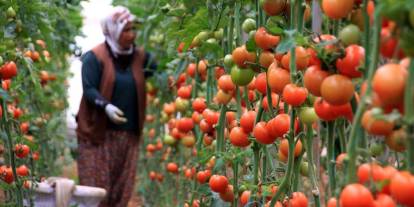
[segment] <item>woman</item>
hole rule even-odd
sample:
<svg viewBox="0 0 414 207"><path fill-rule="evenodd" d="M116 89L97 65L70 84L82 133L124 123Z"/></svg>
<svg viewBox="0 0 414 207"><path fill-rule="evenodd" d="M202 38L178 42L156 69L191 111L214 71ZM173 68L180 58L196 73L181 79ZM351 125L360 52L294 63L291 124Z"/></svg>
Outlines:
<svg viewBox="0 0 414 207"><path fill-rule="evenodd" d="M83 95L77 117L78 123L77 133L78 139L78 169L80 184L105 188L107 192L106 198L101 202L100 207L122 207L127 205L133 191L138 151L139 138L142 131L145 114L145 78L144 69L149 61L149 55L144 52L142 48L136 48L134 42L136 35L134 28L134 17L125 7L116 7L112 13L102 21L102 27L105 38L105 42L97 46L82 56L82 71ZM151 69L156 67L153 63Z"/></svg>

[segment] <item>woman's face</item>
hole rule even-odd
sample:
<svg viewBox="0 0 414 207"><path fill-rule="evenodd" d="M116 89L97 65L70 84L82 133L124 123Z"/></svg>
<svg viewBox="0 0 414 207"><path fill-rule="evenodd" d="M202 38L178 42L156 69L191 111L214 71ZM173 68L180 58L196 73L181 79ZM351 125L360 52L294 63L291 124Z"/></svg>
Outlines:
<svg viewBox="0 0 414 207"><path fill-rule="evenodd" d="M120 35L119 40L119 45L124 49L128 49L133 44L136 37L136 33L134 27L133 29L133 24L132 22L128 22L125 26Z"/></svg>

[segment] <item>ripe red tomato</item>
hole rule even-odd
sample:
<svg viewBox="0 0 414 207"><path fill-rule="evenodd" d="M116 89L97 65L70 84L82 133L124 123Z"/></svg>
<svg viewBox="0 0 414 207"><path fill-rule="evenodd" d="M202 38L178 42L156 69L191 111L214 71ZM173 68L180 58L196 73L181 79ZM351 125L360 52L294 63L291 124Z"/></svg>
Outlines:
<svg viewBox="0 0 414 207"><path fill-rule="evenodd" d="M16 76L17 74L17 68L16 64L12 61L6 63L1 67L0 68L0 77L4 80L10 79Z"/></svg>
<svg viewBox="0 0 414 207"><path fill-rule="evenodd" d="M27 166L26 165L23 165L19 166L17 169L16 167L16 171L17 175L22 176L28 176L29 174L29 170Z"/></svg>
<svg viewBox="0 0 414 207"><path fill-rule="evenodd" d="M255 86L256 90L258 90L261 94L265 95L267 92L267 88L266 73L264 72L261 73L256 76L254 83L255 81Z"/></svg>
<svg viewBox="0 0 414 207"><path fill-rule="evenodd" d="M307 207L308 205L308 200L305 194L301 192L294 192L292 193L292 197L289 201L289 206L292 207Z"/></svg>
<svg viewBox="0 0 414 207"><path fill-rule="evenodd" d="M321 61L317 56L317 52L312 48L307 48L306 50L310 57L309 61L309 65L307 66L321 66Z"/></svg>
<svg viewBox="0 0 414 207"><path fill-rule="evenodd" d="M284 156L288 157L289 149L289 144L288 139L282 139L280 143L279 149ZM302 150L302 144L300 140L298 141L297 141L295 146L294 153L294 157L298 157L301 154Z"/></svg>
<svg viewBox="0 0 414 207"><path fill-rule="evenodd" d="M302 105L305 101L308 95L308 92L306 88L302 87L298 87L297 85L293 84L289 84L287 85L286 85L283 91L283 101L288 104L295 107Z"/></svg>
<svg viewBox="0 0 414 207"><path fill-rule="evenodd" d="M306 49L300 46L299 46L295 48L296 58L296 64L297 70L304 70L309 65L310 57ZM291 58L290 50L282 59L282 65L284 69L290 70L290 56Z"/></svg>
<svg viewBox="0 0 414 207"><path fill-rule="evenodd" d="M290 123L290 116L287 114L278 114L276 117L268 121L267 125L266 123L266 127L267 129L269 134L274 137L281 137L289 131Z"/></svg>
<svg viewBox="0 0 414 207"><path fill-rule="evenodd" d="M238 147L246 147L250 145L250 142L248 138L248 134L246 132L245 133L241 127L234 127L231 131L229 136L231 144Z"/></svg>
<svg viewBox="0 0 414 207"><path fill-rule="evenodd" d="M395 130L389 135L388 136L387 135L385 140L388 147L393 150L398 152L402 152L406 150L406 145L408 137L407 132L404 130L406 129L400 128L402 129Z"/></svg>
<svg viewBox="0 0 414 207"><path fill-rule="evenodd" d="M391 196L397 201L401 204L403 204L407 206L414 206L413 191L414 193L414 176L409 173L410 172L404 171L403 172L399 172L397 173L392 177L390 186Z"/></svg>
<svg viewBox="0 0 414 207"><path fill-rule="evenodd" d="M384 120L377 119L372 116L372 114L371 110L368 110L363 113L362 120L361 120L363 128L369 133L375 135L382 135L386 136L390 134L392 131L394 127L394 123Z"/></svg>
<svg viewBox="0 0 414 207"><path fill-rule="evenodd" d="M392 58L394 55L394 53L399 43L397 38L392 36L392 31L388 28L382 28L381 33L381 38L380 51L381 55L387 58ZM404 54L401 48L398 51L397 57L401 58L404 57Z"/></svg>
<svg viewBox="0 0 414 207"><path fill-rule="evenodd" d="M211 132L213 128L212 127L205 119L202 119L199 124L200 130L205 133L207 133Z"/></svg>
<svg viewBox="0 0 414 207"><path fill-rule="evenodd" d="M384 194L379 194L378 196L377 194L377 199L374 201L375 203L374 207L397 207L397 205L393 199L388 195Z"/></svg>
<svg viewBox="0 0 414 207"><path fill-rule="evenodd" d="M272 144L277 138L278 137L271 136L268 132L266 126L266 122L262 121L262 122L257 123L255 127L254 126L253 134L257 141L258 142L262 144Z"/></svg>
<svg viewBox="0 0 414 207"><path fill-rule="evenodd" d="M283 11L286 9L286 5L287 5L286 1L282 0L264 0L262 3L262 7L265 12L268 16L274 16L278 15Z"/></svg>
<svg viewBox="0 0 414 207"><path fill-rule="evenodd" d="M232 97L233 97L231 93L224 92L223 90L218 90L216 96L214 97L214 101L218 103L219 104L227 104L231 101Z"/></svg>
<svg viewBox="0 0 414 207"><path fill-rule="evenodd" d="M28 122L24 122L20 124L20 129L23 134L27 134L29 130L29 126L30 126Z"/></svg>
<svg viewBox="0 0 414 207"><path fill-rule="evenodd" d="M289 71L285 70L281 68L278 68L276 63L273 63L273 64L269 66L267 74L268 76L268 82L269 86L273 93L282 94L283 90L286 85L290 83L290 76Z"/></svg>
<svg viewBox="0 0 414 207"><path fill-rule="evenodd" d="M249 201L251 193L251 191L245 190L247 191L243 191L240 197L240 204L243 206L245 206Z"/></svg>
<svg viewBox="0 0 414 207"><path fill-rule="evenodd" d="M327 207L337 207L337 199L334 197L333 197L328 200Z"/></svg>
<svg viewBox="0 0 414 207"><path fill-rule="evenodd" d="M212 191L219 193L221 192L225 192L226 189L228 185L228 181L227 177L226 177L222 175L212 175L209 182L209 185Z"/></svg>
<svg viewBox="0 0 414 207"><path fill-rule="evenodd" d="M236 87L232 81L231 76L228 74L224 74L226 75L222 75L218 80L218 85L219 89L223 90L224 91L233 91L237 88Z"/></svg>
<svg viewBox="0 0 414 207"><path fill-rule="evenodd" d="M4 165L0 167L0 179L1 179L5 182L9 184L11 184L14 180L13 172L11 167L7 167Z"/></svg>
<svg viewBox="0 0 414 207"><path fill-rule="evenodd" d="M274 62L275 62L275 59L274 54L268 51L264 51L260 54L259 58L259 62L261 66L267 68Z"/></svg>
<svg viewBox="0 0 414 207"><path fill-rule="evenodd" d="M245 46L245 45L242 46L237 48L233 50L232 54L233 62L238 66L241 68L246 68L248 65L244 63L246 62L255 62L256 60L256 53L254 52L248 52Z"/></svg>
<svg viewBox="0 0 414 207"><path fill-rule="evenodd" d="M202 115L196 111L194 111L192 115L192 119L195 124L199 124L202 119Z"/></svg>
<svg viewBox="0 0 414 207"><path fill-rule="evenodd" d="M18 158L24 158L30 153L30 149L29 146L28 146L24 144L16 144L15 147L15 153Z"/></svg>
<svg viewBox="0 0 414 207"><path fill-rule="evenodd" d="M339 117L336 114L332 113L332 106L320 97L319 97L315 100L314 105L314 107L315 111L319 118L325 121L330 121L334 120Z"/></svg>
<svg viewBox="0 0 414 207"><path fill-rule="evenodd" d="M234 198L233 186L231 185L227 185L226 190L225 188L224 192L220 192L219 195L222 200L226 202L233 202Z"/></svg>
<svg viewBox="0 0 414 207"><path fill-rule="evenodd" d="M256 112L254 111L248 111L243 114L242 115L240 119L240 125L244 132L249 133L253 130L254 125L256 117Z"/></svg>
<svg viewBox="0 0 414 207"><path fill-rule="evenodd" d="M194 123L192 119L187 117L184 117L180 119L177 122L177 129L184 133L186 133L190 131L194 128Z"/></svg>
<svg viewBox="0 0 414 207"><path fill-rule="evenodd" d="M280 40L280 37L278 36L269 35L264 27L260 27L256 32L255 35L255 39L256 45L264 50L267 50L276 47Z"/></svg>
<svg viewBox="0 0 414 207"><path fill-rule="evenodd" d="M339 71L342 75L348 76L350 78L354 78L361 77L362 73L358 70L359 67L363 65L365 58L365 49L362 47L358 45L351 45L346 48L345 53L345 57L336 61L336 66Z"/></svg>
<svg viewBox="0 0 414 207"><path fill-rule="evenodd" d="M178 172L178 165L175 163L171 162L167 164L167 171L169 171L169 172L177 174Z"/></svg>
<svg viewBox="0 0 414 207"><path fill-rule="evenodd" d="M386 64L376 70L372 81L372 85L373 89L380 99L382 103L387 105L396 104L400 103L404 97L404 93L407 76L407 70L397 64Z"/></svg>
<svg viewBox="0 0 414 207"><path fill-rule="evenodd" d="M337 20L341 19L347 16L352 11L354 4L354 0L345 0L347 1L339 0L323 0L322 3L322 8L325 13L329 18Z"/></svg>
<svg viewBox="0 0 414 207"><path fill-rule="evenodd" d="M328 77L324 79L321 85L321 94L324 100L333 105L342 105L347 103L351 100L354 95L354 86L351 80L347 77L342 75L336 74Z"/></svg>
<svg viewBox="0 0 414 207"><path fill-rule="evenodd" d="M199 112L197 113L202 113L207 107L207 106L206 102L204 98L197 98L192 102L192 106L193 110Z"/></svg>
<svg viewBox="0 0 414 207"><path fill-rule="evenodd" d="M187 99L191 98L191 89L192 89L191 85L187 85L189 86L182 86L178 89L177 93L178 97L185 99Z"/></svg>
<svg viewBox="0 0 414 207"><path fill-rule="evenodd" d="M380 166L374 163L364 163L358 167L357 174L359 183L363 184L371 180L371 179L375 182L384 180L385 178L386 180L386 175L384 169Z"/></svg>
<svg viewBox="0 0 414 207"><path fill-rule="evenodd" d="M209 109L205 109L202 114L204 119L206 120L206 122L212 126L216 124L217 124L219 117L219 113L211 110Z"/></svg>
<svg viewBox="0 0 414 207"><path fill-rule="evenodd" d="M200 184L206 183L209 178L209 174L207 173L205 172L207 171L199 171L196 176L197 180Z"/></svg>
<svg viewBox="0 0 414 207"><path fill-rule="evenodd" d="M340 206L343 207L370 207L374 205L374 200L373 196L369 190L364 186L360 184L348 184L342 191L340 195Z"/></svg>
<svg viewBox="0 0 414 207"><path fill-rule="evenodd" d="M329 73L326 71L322 70L320 66L318 65L314 65L310 67L305 71L303 79L304 81L304 86L308 89L310 93L316 96L321 96L321 91L320 93L322 83L325 78L329 76Z"/></svg>
<svg viewBox="0 0 414 207"><path fill-rule="evenodd" d="M279 96L275 93L272 92L271 95L272 107L276 107L279 99ZM269 110L268 109L268 99L266 95L263 99L262 106L265 111Z"/></svg>

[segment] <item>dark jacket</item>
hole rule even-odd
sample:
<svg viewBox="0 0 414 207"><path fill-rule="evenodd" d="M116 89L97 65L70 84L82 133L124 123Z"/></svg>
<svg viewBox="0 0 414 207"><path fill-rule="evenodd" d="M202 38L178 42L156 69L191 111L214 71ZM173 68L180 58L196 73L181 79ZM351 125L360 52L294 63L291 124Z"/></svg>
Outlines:
<svg viewBox="0 0 414 207"><path fill-rule="evenodd" d="M78 126L76 131L79 139L85 139L97 144L101 143L104 138L104 134L107 128L109 119L107 117L103 108L97 107L95 103L88 101L84 94L83 94L77 118ZM137 48L134 54L135 54L131 67L133 76L135 82L137 94L138 111L137 115L138 119L137 128L137 136L141 136L145 115L145 108L146 100L144 71L142 66L145 60L145 51L141 48ZM104 43L103 43L92 49L92 51L98 59L103 67L102 68L102 74L99 91L103 98L109 101L111 100L115 79L115 67L110 52Z"/></svg>

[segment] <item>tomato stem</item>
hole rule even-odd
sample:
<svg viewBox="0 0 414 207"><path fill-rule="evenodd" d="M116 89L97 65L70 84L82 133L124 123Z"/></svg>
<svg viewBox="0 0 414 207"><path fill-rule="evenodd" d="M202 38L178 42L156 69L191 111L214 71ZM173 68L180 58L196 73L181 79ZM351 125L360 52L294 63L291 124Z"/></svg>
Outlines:
<svg viewBox="0 0 414 207"><path fill-rule="evenodd" d="M413 174L414 174L414 111L413 107L414 103L414 69L414 60L412 59L411 59L409 67L409 73L408 78L406 83L404 104L404 108L405 112L404 121L406 122L407 126L408 141L407 154L407 167L409 171Z"/></svg>
<svg viewBox="0 0 414 207"><path fill-rule="evenodd" d="M332 197L335 193L336 186L335 171L335 137L334 135L335 121L331 121L327 123L328 127L328 138L327 136L328 141L327 152L327 164L329 179L329 196Z"/></svg>
<svg viewBox="0 0 414 207"><path fill-rule="evenodd" d="M373 75L378 63L379 57L379 51L381 24L381 19L380 12L382 9L382 4L380 3L376 10L374 16L373 35L374 33L373 42L373 50L369 52L371 52L371 58L367 61L369 61L369 69L367 73L367 80L368 86L365 95L361 99L360 104L358 105L356 113L353 119L353 126L349 136L349 140L347 148L347 152L349 160L347 170L347 174L346 183L352 183L356 181L356 159L357 155L356 152L356 148L358 133L363 133L363 128L362 130L360 121L364 111L365 111L367 97L369 97L372 89L371 82Z"/></svg>
<svg viewBox="0 0 414 207"><path fill-rule="evenodd" d="M235 158L235 159L233 163L233 171L234 179L233 177L234 181L233 184L234 200L232 204L235 207L237 207L238 199L238 176L239 178L238 171L238 167L239 161L238 163L238 158Z"/></svg>
<svg viewBox="0 0 414 207"><path fill-rule="evenodd" d="M288 135L287 137L289 145L288 158L288 164L287 169L285 173L285 175L282 181L276 194L272 199L270 205L270 206L274 206L276 202L282 194L286 192L287 191L291 181L291 176L293 175L294 161L295 163L294 155L295 143L294 136L295 138L294 129L295 118L296 114L295 109L292 109L291 112L290 126L290 130Z"/></svg>
<svg viewBox="0 0 414 207"><path fill-rule="evenodd" d="M241 1L235 1L235 11L234 13L235 17L234 24L235 22L236 36L236 41L237 45L241 45L242 43L242 31L240 25L240 15L241 5Z"/></svg>
<svg viewBox="0 0 414 207"><path fill-rule="evenodd" d="M219 120L217 127L217 150L216 148L217 153L215 153L221 156L222 152L224 152L225 145L224 140L224 132L226 117L227 106L223 104L221 107L220 115Z"/></svg>
<svg viewBox="0 0 414 207"><path fill-rule="evenodd" d="M370 54L370 47L369 43L370 31L370 25L369 16L367 12L368 0L364 0L363 4L363 8L364 24L364 39L363 44L365 51L366 56L367 58L367 54ZM369 61L366 58L365 64L364 68L365 68L364 72L365 78L368 74Z"/></svg>
<svg viewBox="0 0 414 207"><path fill-rule="evenodd" d="M8 119L8 115L6 102L3 98L1 101L4 112L2 117L3 127L6 132L5 137L6 135L7 141L7 146L9 153L10 156L9 161L11 165L13 175L15 184L16 184L16 189L17 203L19 207L23 207L23 197L21 185L16 170L16 166L17 168L15 161L16 158L13 149L13 142L11 134L10 124Z"/></svg>
<svg viewBox="0 0 414 207"><path fill-rule="evenodd" d="M318 186L317 177L315 171L313 155L313 137L314 139L312 125L308 124L306 127L305 147L305 149L307 154L309 175L312 187L312 192L316 207L320 207L320 200L319 195L320 197L320 192Z"/></svg>

